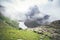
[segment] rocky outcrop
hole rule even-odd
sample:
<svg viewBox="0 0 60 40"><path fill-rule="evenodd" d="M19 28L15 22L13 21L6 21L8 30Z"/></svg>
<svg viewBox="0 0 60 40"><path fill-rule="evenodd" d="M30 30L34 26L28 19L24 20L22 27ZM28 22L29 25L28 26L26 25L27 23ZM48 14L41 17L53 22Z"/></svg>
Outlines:
<svg viewBox="0 0 60 40"><path fill-rule="evenodd" d="M55 20L57 21L53 21L50 25L53 27L57 29L60 29L60 20Z"/></svg>
<svg viewBox="0 0 60 40"><path fill-rule="evenodd" d="M33 28L28 28L31 30L35 32L36 33L41 34L47 36L51 38L51 40L60 40L60 20L55 20L57 21L53 21L50 25L41 26Z"/></svg>

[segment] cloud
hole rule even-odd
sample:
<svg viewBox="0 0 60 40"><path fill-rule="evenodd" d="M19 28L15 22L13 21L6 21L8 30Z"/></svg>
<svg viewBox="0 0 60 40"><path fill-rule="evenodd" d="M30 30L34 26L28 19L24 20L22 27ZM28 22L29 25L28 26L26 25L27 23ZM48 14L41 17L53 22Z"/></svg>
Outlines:
<svg viewBox="0 0 60 40"><path fill-rule="evenodd" d="M12 18L12 19L18 16L16 14L18 14L19 17L19 14L22 15L23 12L23 16L28 11L29 7L34 6L34 5L41 5L41 4L46 4L47 3L47 0L38 0L38 1L37 0L23 0L22 2L21 0L0 0L2 6L2 5L6 8L5 11L4 15L8 16L7 15ZM6 14L8 14L6 15ZM18 19L19 19L19 18Z"/></svg>
<svg viewBox="0 0 60 40"><path fill-rule="evenodd" d="M30 10L26 15L27 18L25 22L25 25L29 27L36 27L40 25L45 25L48 21L49 17L50 16L41 12L40 11L38 6L36 5L32 7L31 6Z"/></svg>
<svg viewBox="0 0 60 40"><path fill-rule="evenodd" d="M48 1L49 2L45 5L40 6L40 11L45 13L46 14L50 15L50 17L49 21L52 22L50 21L60 20L60 15L59 17L60 13L60 10L59 12L60 8L60 0L53 0L52 2Z"/></svg>
<svg viewBox="0 0 60 40"><path fill-rule="evenodd" d="M30 15L30 19L29 20L42 20L43 18L45 20L49 19L48 21L60 20L60 11L59 10L60 10L60 0L53 0L53 1L50 0L49 2L48 0L38 0L38 1L37 0L23 0L22 2L21 0L0 0L2 6L4 6L5 7L5 12L4 12L4 15L5 15L11 18L11 19L14 19L14 18L18 20L26 20L28 18L26 17L26 13L28 16ZM37 5L38 7L36 7L37 9L35 9L34 5ZM39 23L39 21L36 21L36 23ZM40 13L37 13L39 11ZM38 9L40 9L38 10ZM51 16L49 17L49 16ZM30 8L30 9L29 9ZM28 13L28 14L27 14ZM29 18L29 17L28 17Z"/></svg>
<svg viewBox="0 0 60 40"><path fill-rule="evenodd" d="M47 3L47 0L38 0L38 1L37 0L23 0L23 1L22 0L0 0L1 5L4 6L5 9L4 10L5 10L4 13L3 13L5 16L10 17L12 19L22 20L25 21L25 19L27 19L27 17L25 15L29 10L30 7L34 6L34 5L38 5L39 6L39 5L46 4ZM33 15L30 16L34 16L32 19L34 19L35 18L36 14L33 14L34 12L36 13L37 11L36 12L32 10L31 10L32 11L31 14L33 14ZM22 26L21 27L24 25L24 22L22 22L22 24L21 24ZM24 26L23 29L24 29ZM34 8L34 7L33 7ZM35 9L34 9L35 10ZM34 15L35 15L35 16ZM37 18L37 17L36 18Z"/></svg>

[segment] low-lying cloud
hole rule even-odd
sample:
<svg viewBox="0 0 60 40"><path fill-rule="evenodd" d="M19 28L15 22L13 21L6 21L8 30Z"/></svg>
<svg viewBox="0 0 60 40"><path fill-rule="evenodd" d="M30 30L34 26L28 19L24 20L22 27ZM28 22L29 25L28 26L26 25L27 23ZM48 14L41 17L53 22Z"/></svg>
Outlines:
<svg viewBox="0 0 60 40"><path fill-rule="evenodd" d="M43 24L47 22L51 22L56 20L60 20L60 10L59 12L60 8L60 0L48 0L50 1L46 0L41 0L43 1L39 0L38 1L36 0L31 1L33 0L22 0L24 1L18 0L9 0L11 1L7 0L0 0L1 1L1 5L4 6L4 10L6 11L2 11L4 15L10 17L12 19L22 20L27 23L33 22L33 26L34 25L34 21L37 25Z"/></svg>

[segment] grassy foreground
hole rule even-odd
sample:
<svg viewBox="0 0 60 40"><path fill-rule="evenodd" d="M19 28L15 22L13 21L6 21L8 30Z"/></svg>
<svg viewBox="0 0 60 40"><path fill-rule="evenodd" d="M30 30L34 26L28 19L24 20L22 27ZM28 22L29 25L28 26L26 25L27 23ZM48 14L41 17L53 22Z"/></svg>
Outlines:
<svg viewBox="0 0 60 40"><path fill-rule="evenodd" d="M9 18L5 17L0 13L0 40L49 40L51 39L47 36L40 34L34 32L27 29L28 30L19 30L18 27L18 23L15 21L10 20ZM44 32L44 34L45 34L45 33Z"/></svg>
<svg viewBox="0 0 60 40"><path fill-rule="evenodd" d="M35 33L33 31L27 30L20 30L13 27L12 27L6 23L2 22L0 22L0 40L50 40L49 37Z"/></svg>
<svg viewBox="0 0 60 40"><path fill-rule="evenodd" d="M0 22L0 40L39 40L40 39L38 34L35 33L31 31L27 30L19 30L14 28L3 22Z"/></svg>

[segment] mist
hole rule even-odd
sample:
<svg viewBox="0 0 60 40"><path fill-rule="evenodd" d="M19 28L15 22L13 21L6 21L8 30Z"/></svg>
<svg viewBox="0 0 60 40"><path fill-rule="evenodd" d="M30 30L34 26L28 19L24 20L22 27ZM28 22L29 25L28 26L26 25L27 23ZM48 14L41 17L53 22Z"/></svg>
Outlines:
<svg viewBox="0 0 60 40"><path fill-rule="evenodd" d="M51 0L53 1L49 0L47 4L45 5L41 5L40 7L40 11L45 13L49 15L50 15L50 17L49 21L51 22L56 20L60 20L60 10L59 12L60 8L60 0Z"/></svg>
<svg viewBox="0 0 60 40"><path fill-rule="evenodd" d="M4 15L14 20L15 19L16 19L20 22L19 20L23 20L22 21L27 23L24 24L29 23L33 21L34 22L38 25L40 25L41 23L41 25L46 23L47 22L51 22L56 20L60 20L60 10L59 12L60 8L60 0L37 0L39 1L35 0L31 1L33 0L22 0L24 1L20 0L0 0L0 4L1 2L0 6L1 4L4 8L5 9L2 9L6 11L2 11ZM36 25L35 24L35 26L36 26Z"/></svg>
<svg viewBox="0 0 60 40"><path fill-rule="evenodd" d="M29 27L37 27L38 26L47 24L48 20L50 16L50 15L45 14L41 12L40 11L38 6L36 5L32 7L31 6L30 11L27 12L26 17L27 19L25 21L25 25Z"/></svg>

